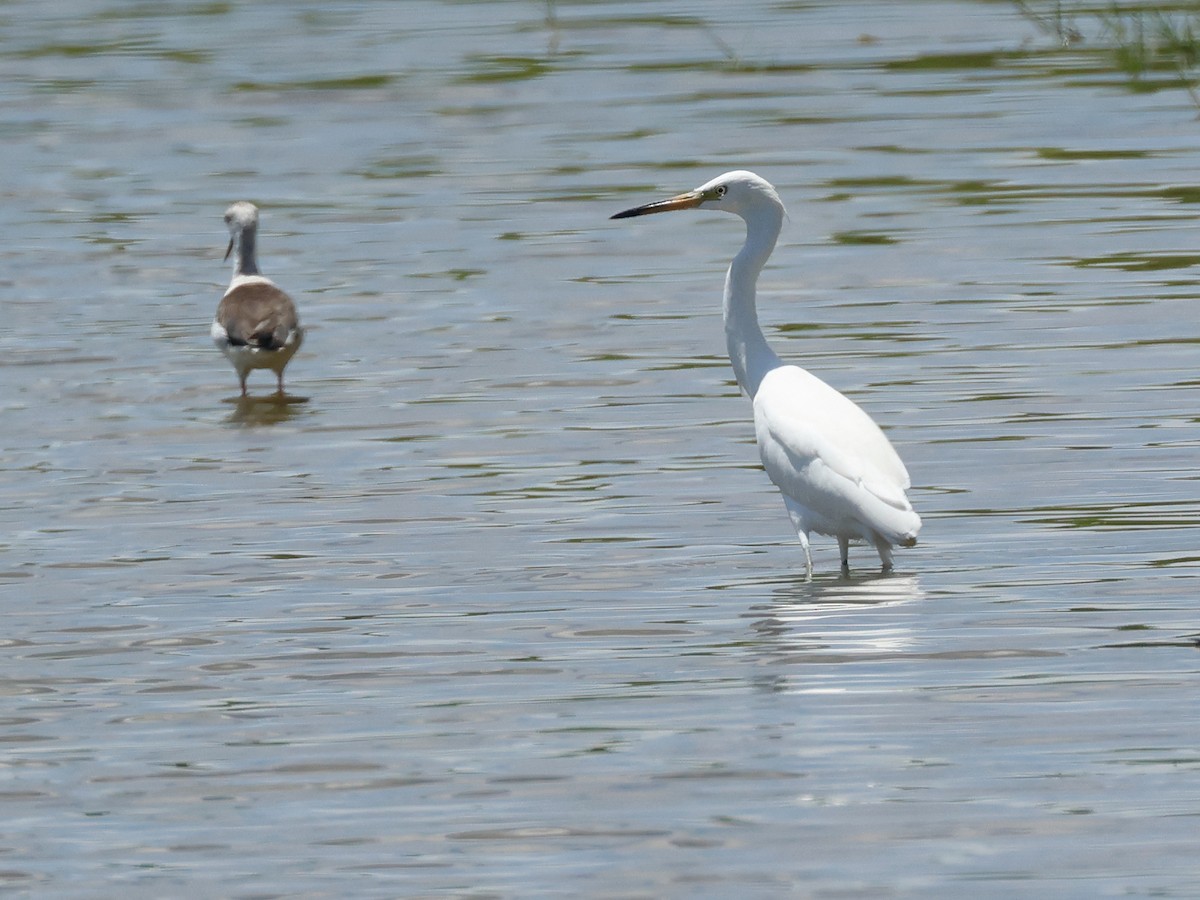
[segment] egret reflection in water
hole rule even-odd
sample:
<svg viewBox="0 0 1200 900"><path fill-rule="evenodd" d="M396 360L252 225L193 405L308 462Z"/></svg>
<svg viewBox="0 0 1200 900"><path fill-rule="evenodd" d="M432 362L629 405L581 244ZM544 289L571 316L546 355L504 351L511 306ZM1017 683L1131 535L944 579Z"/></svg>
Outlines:
<svg viewBox="0 0 1200 900"><path fill-rule="evenodd" d="M926 596L916 575L895 575L884 577L876 576L868 578L843 579L814 591L815 585L788 585L776 590L769 606L755 608L750 614L761 616L754 623L754 631L766 641L773 653L781 653L788 662L830 662L881 658L911 652L916 638L909 619L920 614L918 603Z"/></svg>

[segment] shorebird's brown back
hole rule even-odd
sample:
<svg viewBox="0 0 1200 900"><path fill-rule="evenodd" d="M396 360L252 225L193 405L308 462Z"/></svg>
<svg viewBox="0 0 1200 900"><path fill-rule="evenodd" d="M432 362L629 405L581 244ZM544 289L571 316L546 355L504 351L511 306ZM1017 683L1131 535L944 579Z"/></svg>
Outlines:
<svg viewBox="0 0 1200 900"><path fill-rule="evenodd" d="M287 294L271 283L251 283L236 286L223 297L218 307L216 319L225 330L231 343L235 345L243 344L268 349L278 349L284 346L289 334L298 328L299 323L295 305Z"/></svg>

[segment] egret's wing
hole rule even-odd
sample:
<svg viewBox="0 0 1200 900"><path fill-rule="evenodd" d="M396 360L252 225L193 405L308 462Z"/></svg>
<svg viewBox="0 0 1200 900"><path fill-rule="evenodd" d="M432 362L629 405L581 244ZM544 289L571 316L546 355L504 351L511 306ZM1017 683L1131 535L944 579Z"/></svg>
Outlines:
<svg viewBox="0 0 1200 900"><path fill-rule="evenodd" d="M784 493L831 522L851 518L878 529L902 533L913 529L909 517L916 519L904 491L911 483L904 465L881 430L859 406L808 372L792 365L772 370L763 380L754 399L756 430L764 468Z"/></svg>

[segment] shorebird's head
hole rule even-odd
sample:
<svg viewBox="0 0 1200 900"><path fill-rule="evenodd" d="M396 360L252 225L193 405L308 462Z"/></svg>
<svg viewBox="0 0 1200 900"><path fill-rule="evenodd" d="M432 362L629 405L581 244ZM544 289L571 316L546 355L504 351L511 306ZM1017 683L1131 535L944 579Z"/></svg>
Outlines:
<svg viewBox="0 0 1200 900"><path fill-rule="evenodd" d="M226 211L224 217L225 222L230 232L230 241L225 256L227 260L243 232L252 231L258 226L258 210L255 205L247 201L239 201L231 205Z"/></svg>

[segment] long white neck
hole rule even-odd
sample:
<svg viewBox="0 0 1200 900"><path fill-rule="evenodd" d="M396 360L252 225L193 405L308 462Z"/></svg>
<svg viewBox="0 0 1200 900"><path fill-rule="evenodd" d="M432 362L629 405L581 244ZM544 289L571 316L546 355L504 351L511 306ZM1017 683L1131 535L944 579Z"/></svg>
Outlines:
<svg viewBox="0 0 1200 900"><path fill-rule="evenodd" d="M747 222L747 237L745 243L733 260L727 274L724 297L724 320L728 352L738 383L752 400L765 375L783 363L767 343L758 322L755 299L757 278L774 248L782 226L783 210L772 208L772 215L760 209Z"/></svg>
<svg viewBox="0 0 1200 900"><path fill-rule="evenodd" d="M252 225L247 225L238 230L234 235L233 258L233 277L259 275L256 258L256 228Z"/></svg>

